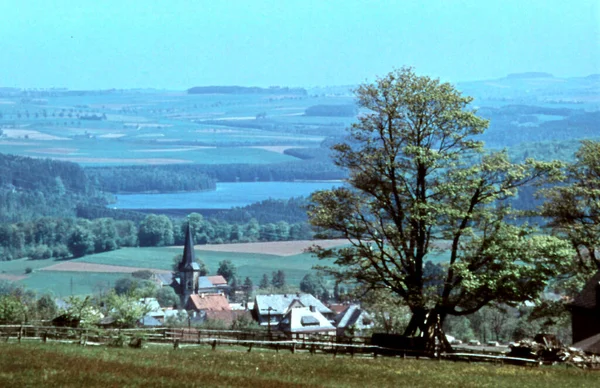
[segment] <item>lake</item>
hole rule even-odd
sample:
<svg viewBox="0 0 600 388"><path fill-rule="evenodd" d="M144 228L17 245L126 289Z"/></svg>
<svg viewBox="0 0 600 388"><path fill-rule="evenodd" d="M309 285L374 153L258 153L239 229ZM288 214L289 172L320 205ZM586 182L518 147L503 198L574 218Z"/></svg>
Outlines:
<svg viewBox="0 0 600 388"><path fill-rule="evenodd" d="M120 209L227 209L235 207L241 207L268 199L288 199L293 197L308 196L314 191L328 189L343 185L341 181L311 181L309 182L251 182L229 183L217 183L215 191L192 192L159 194L125 194L116 196L117 202L110 206Z"/></svg>

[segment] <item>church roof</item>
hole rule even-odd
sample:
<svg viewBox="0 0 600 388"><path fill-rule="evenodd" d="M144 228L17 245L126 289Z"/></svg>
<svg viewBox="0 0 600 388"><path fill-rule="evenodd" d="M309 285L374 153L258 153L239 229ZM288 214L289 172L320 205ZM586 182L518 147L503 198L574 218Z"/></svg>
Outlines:
<svg viewBox="0 0 600 388"><path fill-rule="evenodd" d="M193 239L191 229L189 223L188 224L186 230L184 249L182 260L179 265L179 271L190 270L200 270L199 266L195 259L195 255Z"/></svg>

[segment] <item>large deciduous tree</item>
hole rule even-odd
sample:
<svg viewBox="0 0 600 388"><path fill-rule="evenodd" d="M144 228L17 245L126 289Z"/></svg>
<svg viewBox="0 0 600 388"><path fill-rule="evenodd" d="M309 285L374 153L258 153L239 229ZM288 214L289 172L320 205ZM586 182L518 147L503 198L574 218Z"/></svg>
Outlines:
<svg viewBox="0 0 600 388"><path fill-rule="evenodd" d="M585 140L576 154L576 161L566 168L566 177L564 185L557 185L542 192L547 199L542 208L542 214L551 219L549 226L558 234L566 237L571 243L577 254L577 268L586 275L600 270L600 141Z"/></svg>
<svg viewBox="0 0 600 388"><path fill-rule="evenodd" d="M448 347L440 327L446 316L471 314L491 302L513 304L535 298L556 272L561 260L570 255L569 246L559 239L535 233L534 229L508 222L512 212L506 200L516 195L519 187L529 184L556 172L559 163L545 163L529 160L522 164L511 164L506 153L486 153L477 138L489 124L468 107L472 99L464 96L448 83L415 74L412 69L404 68L390 73L374 83L360 86L355 93L362 113L349 131L349 139L333 147L335 163L350 172L346 187L313 193L308 216L312 225L332 236L348 238L351 246L332 250L314 248L321 258L334 257L337 267L326 269L340 280L351 281L371 289L383 288L398 296L413 314L404 334L424 336L431 347L436 336ZM426 262L433 256L440 257L440 249L444 250L443 271L424 271Z"/></svg>

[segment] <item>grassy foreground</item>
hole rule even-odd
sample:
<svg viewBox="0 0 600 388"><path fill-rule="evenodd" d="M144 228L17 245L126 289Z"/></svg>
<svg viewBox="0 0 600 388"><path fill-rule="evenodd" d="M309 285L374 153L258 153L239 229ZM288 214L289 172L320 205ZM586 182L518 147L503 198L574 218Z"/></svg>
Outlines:
<svg viewBox="0 0 600 388"><path fill-rule="evenodd" d="M1 343L0 348L0 386L7 387L42 386L47 387L84 386L88 387L157 386L191 386L280 387L303 386L374 387L392 386L423 387L447 386L456 387L576 387L597 386L599 375L595 372L582 371L574 368L554 367L529 368L523 367L382 358L372 359L350 358L334 358L322 355L279 353L268 351L247 352L222 349L213 352L208 348L191 348L174 351L169 347L151 347L143 350L90 347L83 348L74 345Z"/></svg>

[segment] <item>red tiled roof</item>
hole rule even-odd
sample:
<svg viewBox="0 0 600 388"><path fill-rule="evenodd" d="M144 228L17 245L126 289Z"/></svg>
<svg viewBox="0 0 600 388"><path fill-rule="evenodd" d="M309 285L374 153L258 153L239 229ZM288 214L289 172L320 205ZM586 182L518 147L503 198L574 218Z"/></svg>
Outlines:
<svg viewBox="0 0 600 388"><path fill-rule="evenodd" d="M222 285L227 285L227 282L224 277L220 275L215 275L217 276L209 276L207 277L210 282L215 286Z"/></svg>
<svg viewBox="0 0 600 388"><path fill-rule="evenodd" d="M350 305L344 304L329 304L328 306L335 314L339 314L345 311L349 306Z"/></svg>
<svg viewBox="0 0 600 388"><path fill-rule="evenodd" d="M194 294L189 297L188 306L197 311L203 310L208 311L230 311L231 309L227 300L223 294Z"/></svg>

